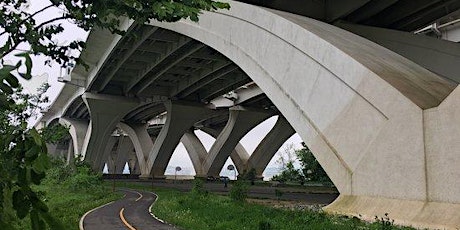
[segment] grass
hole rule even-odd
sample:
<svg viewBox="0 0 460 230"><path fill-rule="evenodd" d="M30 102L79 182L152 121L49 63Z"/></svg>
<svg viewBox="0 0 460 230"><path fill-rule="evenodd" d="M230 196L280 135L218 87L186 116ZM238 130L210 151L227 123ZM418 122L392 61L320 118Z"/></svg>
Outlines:
<svg viewBox="0 0 460 230"><path fill-rule="evenodd" d="M352 229L410 229L412 228L397 227L392 225L390 220L383 222L367 223L355 218L350 218L342 216L334 216L321 212L305 210L289 210L269 207L261 205L243 202L234 202L229 197L212 194L202 195L198 195L191 193L186 193L171 189L154 189L159 197L153 208L154 214L160 218L183 229L188 229L190 230L199 229L286 229L292 230L299 229L329 229L333 230ZM130 187L140 189L151 189L145 186L124 184L122 186Z"/></svg>
<svg viewBox="0 0 460 230"><path fill-rule="evenodd" d="M64 165L57 165L48 171L46 179L38 186L34 186L34 190L38 191L40 197L46 204L49 210L49 214L57 221L61 223L63 229L79 229L79 223L80 219L87 211L104 204L122 197L121 193L112 192L111 183L104 183L101 179L100 175L91 173L88 167L81 166L77 170L77 172L71 173L70 168ZM32 229L29 216L21 220L14 217L13 224L16 229Z"/></svg>
<svg viewBox="0 0 460 230"><path fill-rule="evenodd" d="M79 222L81 217L88 211L94 208L114 200L120 199L122 195L118 193L113 193L108 186L102 186L98 189L94 188L90 190L73 190L61 185L41 185L36 188L43 192L50 214L64 226L64 229L79 229ZM16 223L16 229L31 229L30 220L28 216L22 220L18 220Z"/></svg>

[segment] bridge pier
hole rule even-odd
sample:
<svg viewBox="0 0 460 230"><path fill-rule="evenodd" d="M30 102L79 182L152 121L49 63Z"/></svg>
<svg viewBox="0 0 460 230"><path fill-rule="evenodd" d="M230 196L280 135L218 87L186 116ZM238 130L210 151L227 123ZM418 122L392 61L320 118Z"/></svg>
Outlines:
<svg viewBox="0 0 460 230"><path fill-rule="evenodd" d="M201 142L192 130L187 130L184 134L181 139L182 144L183 144L186 149L191 160L195 171L196 173L196 177L206 177L206 175L204 171L202 163L206 159L207 153L206 149L205 148Z"/></svg>
<svg viewBox="0 0 460 230"><path fill-rule="evenodd" d="M147 130L148 124L140 123L136 123L128 124L121 122L118 125L123 131L127 133L133 144L135 157L131 157L130 164L130 169L134 169L135 173L140 173L140 178L147 178L151 177L149 168L147 165L147 160L149 152L153 149L153 138L149 135ZM135 158L137 162L132 162Z"/></svg>
<svg viewBox="0 0 460 230"><path fill-rule="evenodd" d="M86 93L82 95L83 100L88 108L91 118L83 146L82 153L84 160L89 163L95 171L102 171L104 164L104 156L110 137L116 126L128 112L136 107L140 104L137 100L123 97L105 95ZM112 106L115 104L116 102L116 106Z"/></svg>
<svg viewBox="0 0 460 230"><path fill-rule="evenodd" d="M102 172L104 168L105 164L107 164L108 172L110 174L114 174L115 163L112 159L112 153L116 151L118 139L116 136L110 136L107 142L107 144L101 158L100 157L100 161L96 162L95 163L97 168L101 170L97 171L98 172Z"/></svg>
<svg viewBox="0 0 460 230"><path fill-rule="evenodd" d="M130 174L135 174L137 175L141 173L140 170L139 162L137 158L135 150L131 149L129 154L127 162L128 162L128 166L130 171Z"/></svg>
<svg viewBox="0 0 460 230"><path fill-rule="evenodd" d="M263 111L256 111L246 110L240 107L235 108L231 108L229 112L229 119L226 125L219 135L211 148L207 157L203 164L206 174L212 176L218 176L225 162L242 138L253 128L274 114Z"/></svg>
<svg viewBox="0 0 460 230"><path fill-rule="evenodd" d="M59 123L64 126L69 128L69 132L72 140L71 140L73 148L73 152L74 156L81 156L83 146L87 132L89 124L89 121L85 120L80 120L63 117L62 117L60 118L59 119Z"/></svg>
<svg viewBox="0 0 460 230"><path fill-rule="evenodd" d="M246 170L255 169L257 178L263 178L262 174L265 169L273 157L280 148L291 136L295 134L295 131L285 118L280 114L274 126L259 144L251 155L247 162L246 166Z"/></svg>
<svg viewBox="0 0 460 230"><path fill-rule="evenodd" d="M248 159L249 159L249 155L244 147L241 143L238 143L230 155L231 160L232 160L237 171L241 173L245 170L245 166ZM206 133L217 139L217 138L221 132L222 132L223 128L217 128L219 129L207 127L202 127L201 130Z"/></svg>
<svg viewBox="0 0 460 230"><path fill-rule="evenodd" d="M114 137L116 140L116 148L113 148L110 152L107 162L109 174L123 174L123 170L125 165L128 160L129 156L129 152L133 147L131 140L126 136L122 135L118 137Z"/></svg>
<svg viewBox="0 0 460 230"><path fill-rule="evenodd" d="M169 101L165 104L167 112L167 119L157 138L156 139L152 149L149 153L147 160L148 171L153 170L153 177L164 177L164 173L174 150L179 143L184 133L194 125L194 124L208 115L213 113L213 111L205 107L196 105Z"/></svg>

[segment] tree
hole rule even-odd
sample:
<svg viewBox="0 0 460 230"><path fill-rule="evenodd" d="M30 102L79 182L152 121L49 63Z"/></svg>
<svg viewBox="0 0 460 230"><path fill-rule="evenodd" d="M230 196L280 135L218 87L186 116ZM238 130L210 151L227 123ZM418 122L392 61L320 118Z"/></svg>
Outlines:
<svg viewBox="0 0 460 230"><path fill-rule="evenodd" d="M313 154L303 141L302 144L303 148L295 151L296 155L299 160L302 167L301 169L303 174L308 181L321 182L327 182L332 183L330 179L327 175L326 173L319 163L313 155Z"/></svg>
<svg viewBox="0 0 460 230"><path fill-rule="evenodd" d="M282 170L280 174L272 177L272 180L276 181L287 182L298 182L302 184L307 181L326 183L332 183L330 179L324 170L314 156L306 144L302 141L302 148L295 150L292 145L290 145L284 149L284 153L279 153L279 158L277 162L282 165ZM299 161L301 166L300 170L295 168L294 165L295 160Z"/></svg>
<svg viewBox="0 0 460 230"><path fill-rule="evenodd" d="M294 167L294 163L296 159L295 151L294 148L293 144L289 144L291 145L287 145L284 149L283 152L278 152L279 159L278 157L277 162L277 163L281 165L281 169L282 169L280 174L273 176L271 180L275 181L286 182L298 182L303 183L303 176L299 170Z"/></svg>
<svg viewBox="0 0 460 230"><path fill-rule="evenodd" d="M38 95L30 95L22 92L20 87L6 98L17 102L0 111L0 189L2 196L0 196L0 225L8 229L13 229L8 220L8 216L11 212L11 206L14 210L18 218L23 218L29 215L33 225L36 228L44 229L45 220L50 226L59 227L59 225L47 214L48 208L31 187L32 184L38 185L45 176L45 172L49 166L49 162L45 142L36 129L27 129L27 120L34 115L41 102L47 100L43 95L46 89L44 88L40 91Z"/></svg>
<svg viewBox="0 0 460 230"><path fill-rule="evenodd" d="M202 10L229 9L228 3L223 3L211 0L195 0L191 1L179 0L52 0L45 6L36 12L28 12L28 0L1 0L0 5L0 68L0 218L0 225L8 229L12 228L4 214L5 209L10 203L19 218L23 218L29 215L34 229L43 229L47 223L49 227L58 228L48 214L46 205L41 201L33 190L30 184L39 184L43 178L49 163L45 143L37 130L26 125L32 98L22 97L18 77L28 79L32 78L32 55L44 55L50 59L45 64L51 64L52 60L65 67L69 63L86 66L83 60L78 57L78 53L86 46L84 41L72 41L65 44L60 44L53 38L65 30L61 23L65 19L88 31L95 27L106 29L114 33L125 34L119 29L122 16L132 19L137 23L142 24L152 19L162 21L173 22L185 18L189 18L193 21L198 21L198 17ZM56 17L52 16L39 22L38 16L48 16L48 9L58 9L62 13ZM15 57L21 59L14 64L8 63L6 59Z"/></svg>

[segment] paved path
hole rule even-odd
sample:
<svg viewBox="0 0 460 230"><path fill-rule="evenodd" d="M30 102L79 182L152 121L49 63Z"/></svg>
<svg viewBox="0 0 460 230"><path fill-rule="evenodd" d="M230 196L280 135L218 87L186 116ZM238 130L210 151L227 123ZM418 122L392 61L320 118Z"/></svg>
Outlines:
<svg viewBox="0 0 460 230"><path fill-rule="evenodd" d="M152 229L159 230L164 230L175 229L174 227L163 223L152 217L149 212L149 208L156 198L155 194L148 192L129 190L121 190L125 195L123 199L113 202L89 212L86 216L83 217L83 230L113 230L117 229L144 230Z"/></svg>

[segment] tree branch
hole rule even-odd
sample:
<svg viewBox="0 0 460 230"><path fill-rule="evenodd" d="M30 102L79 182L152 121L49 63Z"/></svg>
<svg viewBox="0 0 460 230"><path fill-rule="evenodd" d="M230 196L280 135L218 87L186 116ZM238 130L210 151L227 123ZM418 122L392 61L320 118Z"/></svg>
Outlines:
<svg viewBox="0 0 460 230"><path fill-rule="evenodd" d="M34 28L34 29L38 29L44 26L45 25L46 25L55 21L57 21L72 18L69 16L63 16L55 18L54 18L44 22L35 27Z"/></svg>
<svg viewBox="0 0 460 230"><path fill-rule="evenodd" d="M52 3L51 5L49 5L35 12L19 22L18 25L18 27L24 23L26 21L40 13L54 6ZM4 32L0 33L0 36L4 35L7 31L5 30Z"/></svg>

